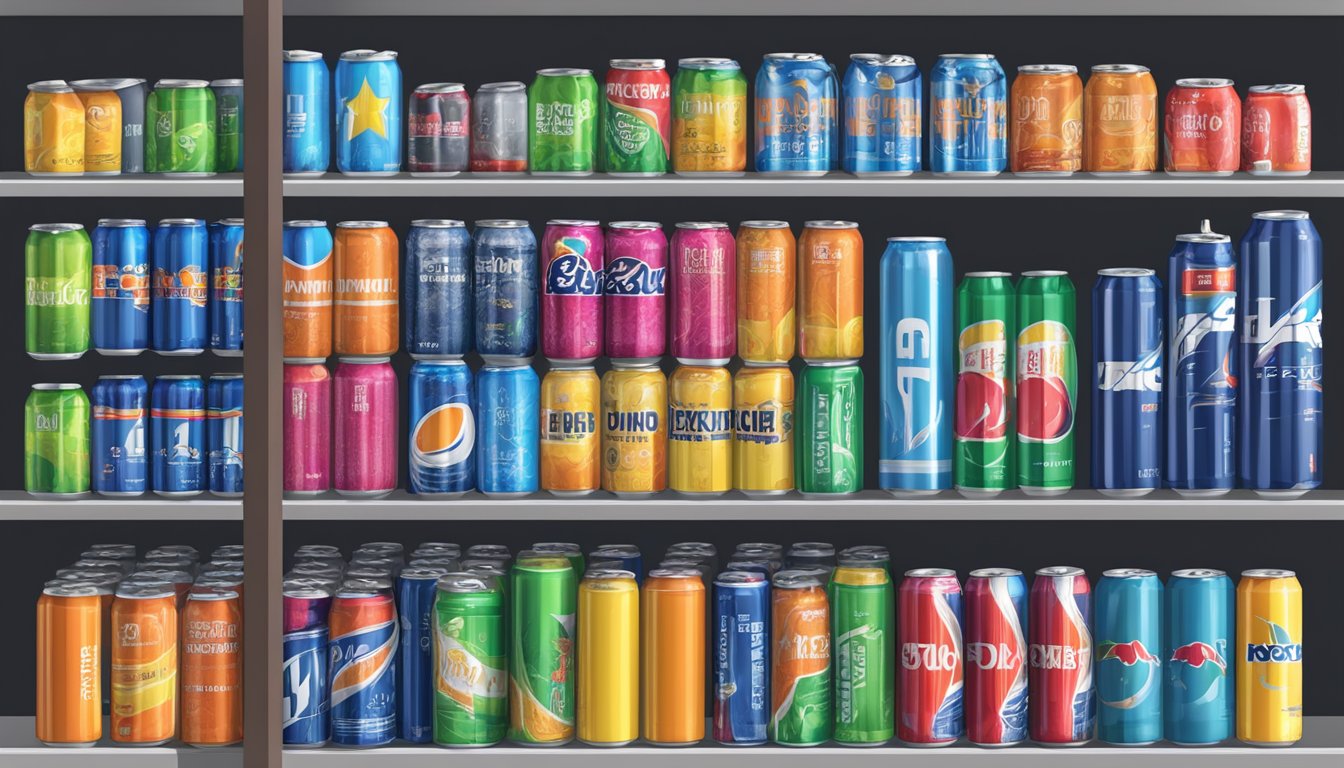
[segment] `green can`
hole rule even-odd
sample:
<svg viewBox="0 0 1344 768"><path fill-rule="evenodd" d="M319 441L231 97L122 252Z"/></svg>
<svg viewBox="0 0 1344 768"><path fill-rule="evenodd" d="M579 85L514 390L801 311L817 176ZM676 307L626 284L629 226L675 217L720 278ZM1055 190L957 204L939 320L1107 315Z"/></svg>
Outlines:
<svg viewBox="0 0 1344 768"><path fill-rule="evenodd" d="M1077 397L1077 355L1075 343L1075 289L1066 272L1044 270L1023 273L1017 289L1016 388L1017 414L1017 482L1023 493L1035 496L1052 496L1066 493L1074 485L1074 425Z"/></svg>
<svg viewBox="0 0 1344 768"><path fill-rule="evenodd" d="M560 556L523 553L513 567L511 592L512 606L512 648L509 657L510 681L508 738L515 742L528 745L557 746L572 741L575 730L575 690L573 669L575 658L577 579L570 561Z"/></svg>
<svg viewBox="0 0 1344 768"><path fill-rule="evenodd" d="M813 746L831 740L833 720L829 599L824 581L828 574L821 568L777 571L772 580L771 618L773 641L771 692L772 707L767 736L774 743L792 746Z"/></svg>
<svg viewBox="0 0 1344 768"><path fill-rule="evenodd" d="M92 274L92 246L89 236L82 225L75 223L53 223L31 225L25 245L25 346L29 356L41 360L77 359L88 350L90 343L90 301Z"/></svg>
<svg viewBox="0 0 1344 768"><path fill-rule="evenodd" d="M146 126L150 134L145 141L145 172L182 176L207 176L215 174L217 159L216 134L216 102L208 82L203 80L159 80L148 97L146 105Z"/></svg>
<svg viewBox="0 0 1344 768"><path fill-rule="evenodd" d="M211 82L210 87L215 99L216 109L215 118L217 151L216 170L221 173L240 172L244 171L243 133L244 125L244 81L240 79L219 79Z"/></svg>
<svg viewBox="0 0 1344 768"><path fill-rule="evenodd" d="M796 488L806 497L843 495L859 492L863 486L863 375L858 365L839 365L811 364L805 366L799 379L795 408Z"/></svg>
<svg viewBox="0 0 1344 768"><path fill-rule="evenodd" d="M90 488L90 403L80 385L72 383L40 383L33 386L25 404L24 434L25 452L25 491L39 498L67 498L87 494Z"/></svg>
<svg viewBox="0 0 1344 768"><path fill-rule="evenodd" d="M541 69L528 90L529 126L529 162L532 175L590 176L596 169L599 93L597 83L590 69Z"/></svg>
<svg viewBox="0 0 1344 768"><path fill-rule="evenodd" d="M879 551L852 552L840 558L830 584L830 604L832 625L834 694L834 740L842 744L873 746L890 741L894 735L894 699L895 681L894 586Z"/></svg>
<svg viewBox="0 0 1344 768"><path fill-rule="evenodd" d="M434 660L435 668L434 741L440 745L454 747L486 746L503 741L508 727L507 636L505 628L505 599L497 580L494 576L454 572L441 577L438 582L434 611Z"/></svg>
<svg viewBox="0 0 1344 768"><path fill-rule="evenodd" d="M1012 338L1016 331L1016 298L1010 272L969 272L965 276L957 292L957 377L955 414L954 485L963 496L970 498L988 498L1015 486L1014 363Z"/></svg>

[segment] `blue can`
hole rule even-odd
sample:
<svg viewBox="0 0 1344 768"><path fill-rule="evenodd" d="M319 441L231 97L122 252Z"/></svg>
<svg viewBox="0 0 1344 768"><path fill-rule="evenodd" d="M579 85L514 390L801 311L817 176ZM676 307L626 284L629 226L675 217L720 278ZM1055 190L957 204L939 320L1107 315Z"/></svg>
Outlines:
<svg viewBox="0 0 1344 768"><path fill-rule="evenodd" d="M477 487L487 497L506 498L520 497L536 492L539 487L539 459L540 385L538 375L528 366L500 367L487 365L479 371L477 379L477 396L479 423L479 450L477 458Z"/></svg>
<svg viewBox="0 0 1344 768"><path fill-rule="evenodd" d="M409 378L410 417L409 426L409 492L422 496L443 498L458 496L474 489L476 484L476 400L471 371L461 360L453 361L417 361L412 366Z"/></svg>
<svg viewBox="0 0 1344 768"><path fill-rule="evenodd" d="M1163 443L1161 409L1164 336L1162 318L1163 289L1153 270L1132 268L1101 269L1093 291L1092 310L1093 394L1091 444L1091 471L1093 487L1107 496L1126 497L1142 496L1160 486Z"/></svg>
<svg viewBox="0 0 1344 768"><path fill-rule="evenodd" d="M206 488L204 423L205 419L205 389L199 375L165 375L156 378L152 387L150 416L151 462L151 488L158 495L168 497L183 497L201 494Z"/></svg>
<svg viewBox="0 0 1344 768"><path fill-rule="evenodd" d="M328 170L330 156L331 114L332 116L330 73L320 53L303 50L285 50L283 56L283 173L293 175L320 175Z"/></svg>
<svg viewBox="0 0 1344 768"><path fill-rule="evenodd" d="M770 658L770 601L769 576L763 572L730 570L714 578L713 649L714 696L712 720L712 737L719 743L734 745L762 744L766 741L771 708L769 684Z"/></svg>
<svg viewBox="0 0 1344 768"><path fill-rule="evenodd" d="M589 563L597 561L615 561L619 564L618 569L632 572L638 584L643 585L644 573L642 554L637 546L630 544L603 544L591 551L588 556Z"/></svg>
<svg viewBox="0 0 1344 768"><path fill-rule="evenodd" d="M853 55L843 83L844 119L842 135L843 170L858 176L906 176L921 169L922 119L922 79L913 57L902 55L857 53Z"/></svg>
<svg viewBox="0 0 1344 768"><path fill-rule="evenodd" d="M148 386L143 376L135 375L101 375L92 390L91 454L92 458L91 484L93 492L107 496L138 496L143 494L147 487L146 424L148 420L147 406L149 397Z"/></svg>
<svg viewBox="0 0 1344 768"><path fill-rule="evenodd" d="M227 357L241 357L243 350L243 279L244 227L242 218L227 218L209 226L209 254L210 284L208 304L210 347L214 354Z"/></svg>
<svg viewBox="0 0 1344 768"><path fill-rule="evenodd" d="M334 123L336 134L337 168L341 173L351 175L390 176L400 172L404 131L401 73L395 51L375 51L362 49L342 52L335 71Z"/></svg>
<svg viewBox="0 0 1344 768"><path fill-rule="evenodd" d="M306 578L286 578L283 585L284 626L282 660L282 741L286 746L314 748L325 744L330 740L331 722L329 685L328 615L332 598L330 590L317 580Z"/></svg>
<svg viewBox="0 0 1344 768"><path fill-rule="evenodd" d="M476 222L473 240L475 317L475 348L487 365L517 365L527 363L535 353L537 341L538 273L537 241L526 221L493 219Z"/></svg>
<svg viewBox="0 0 1344 768"><path fill-rule="evenodd" d="M1321 240L1306 211L1279 210L1254 213L1252 225L1240 242L1237 325L1240 330L1238 422L1241 485L1267 497L1292 498L1320 485L1322 476L1323 419L1322 280Z"/></svg>
<svg viewBox="0 0 1344 768"><path fill-rule="evenodd" d="M404 569L397 577L397 598L400 627L400 642L397 720L401 738L412 743L429 743L433 740L434 718L435 670L433 656L434 631L433 614L438 578L447 573L447 568L417 567Z"/></svg>
<svg viewBox="0 0 1344 768"><path fill-rule="evenodd" d="M93 346L101 355L114 356L138 355L149 346L150 289L149 232L143 219L100 219L92 235L93 267L91 298L91 331Z"/></svg>
<svg viewBox="0 0 1344 768"><path fill-rule="evenodd" d="M1170 324L1165 381L1166 464L1165 484L1185 496L1217 496L1235 487L1235 415L1237 394L1236 337L1236 260L1228 236L1212 233L1206 220L1202 232L1179 235L1169 259L1167 317Z"/></svg>
<svg viewBox="0 0 1344 768"><path fill-rule="evenodd" d="M461 220L419 219L413 221L406 239L406 253L401 290L405 306L404 346L414 359L459 359L473 349L472 239Z"/></svg>
<svg viewBox="0 0 1344 768"><path fill-rule="evenodd" d="M997 175L1007 166L1007 135L1008 89L1004 71L992 54L942 54L930 74L931 95L930 122L930 170L937 175Z"/></svg>
<svg viewBox="0 0 1344 768"><path fill-rule="evenodd" d="M1133 745L1153 743L1163 738L1162 649L1163 585L1154 572L1140 569L1114 569L1106 571L1096 584L1094 630L1096 669L1097 739L1112 744Z"/></svg>
<svg viewBox="0 0 1344 768"><path fill-rule="evenodd" d="M1216 744L1232 737L1235 699L1234 660L1229 653L1234 647L1235 627L1235 587L1223 571L1208 569L1186 569L1173 572L1165 592L1163 658L1165 666L1163 706L1164 738L1174 743L1184 745Z"/></svg>
<svg viewBox="0 0 1344 768"><path fill-rule="evenodd" d="M795 176L823 176L838 163L835 151L838 147L838 85L835 71L821 55L813 53L767 53L755 83L755 169L758 173Z"/></svg>
<svg viewBox="0 0 1344 768"><path fill-rule="evenodd" d="M954 387L953 360L953 287L952 259L943 237L890 237L881 261L880 292L881 323L880 380L883 414L883 435L880 447L879 486L897 495L928 495L952 487Z"/></svg>
<svg viewBox="0 0 1344 768"><path fill-rule="evenodd" d="M207 288L209 270L208 259L208 231L204 221L197 219L162 219L152 236L151 266L151 342L153 350L162 355L193 355L203 353L208 341Z"/></svg>
<svg viewBox="0 0 1344 768"><path fill-rule="evenodd" d="M213 495L225 497L240 497L243 493L244 420L243 407L243 374L215 374L209 378L206 395L206 437L209 490Z"/></svg>

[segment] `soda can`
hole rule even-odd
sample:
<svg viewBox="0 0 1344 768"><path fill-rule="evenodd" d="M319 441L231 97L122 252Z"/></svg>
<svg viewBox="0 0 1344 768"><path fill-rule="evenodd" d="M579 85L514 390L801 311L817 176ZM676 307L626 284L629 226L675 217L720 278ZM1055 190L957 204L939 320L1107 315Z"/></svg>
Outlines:
<svg viewBox="0 0 1344 768"><path fill-rule="evenodd" d="M84 173L85 131L86 121L84 104L71 87L63 80L48 80L29 84L24 104L24 170L31 176L79 176Z"/></svg>
<svg viewBox="0 0 1344 768"><path fill-rule="evenodd" d="M1020 571L1002 568L972 570L966 582L964 595L965 669L965 702L966 734L970 742L978 746L995 747L1019 744L1027 738L1028 695L1027 592L1026 580Z"/></svg>
<svg viewBox="0 0 1344 768"><path fill-rule="evenodd" d="M737 255L736 271L737 353L745 365L787 365L795 352L795 297L797 264L796 243L787 221L753 220L740 223L735 246Z"/></svg>
<svg viewBox="0 0 1344 768"><path fill-rule="evenodd" d="M208 454L209 491L214 495L224 497L241 497L244 489L244 449L243 374L215 374L210 377L206 395L206 443Z"/></svg>
<svg viewBox="0 0 1344 768"><path fill-rule="evenodd" d="M598 142L599 96L596 80L589 69L554 68L538 70L534 81L528 90L529 140L529 169L534 176L590 176L596 168Z"/></svg>
<svg viewBox="0 0 1344 768"><path fill-rule="evenodd" d="M1123 745L1140 745L1159 741L1163 736L1162 677L1161 662L1163 585L1154 572L1141 569L1113 569L1105 571L1096 586L1095 645L1097 718L1097 738L1104 743Z"/></svg>
<svg viewBox="0 0 1344 768"><path fill-rule="evenodd" d="M93 269L93 246L83 225L72 223L32 224L25 245L24 273L25 289L25 347L30 357L39 360L67 360L79 358L88 350L90 341L90 293Z"/></svg>
<svg viewBox="0 0 1344 768"><path fill-rule="evenodd" d="M1311 167L1311 110L1304 85L1299 84L1251 85L1244 108L1241 139L1241 169L1255 176L1299 176L1309 174Z"/></svg>
<svg viewBox="0 0 1344 768"><path fill-rule="evenodd" d="M786 493L794 489L794 406L795 388L792 373L786 366L774 367L742 367L735 376L733 384L734 422L732 463L735 489L749 496L772 496Z"/></svg>
<svg viewBox="0 0 1344 768"><path fill-rule="evenodd" d="M397 735L398 653L400 638L397 610L389 581L376 579L348 579L334 595L329 616L331 743L342 746L371 747L390 743Z"/></svg>
<svg viewBox="0 0 1344 768"><path fill-rule="evenodd" d="M803 427L795 440L797 489L805 498L826 498L856 493L863 489L863 373L857 365L805 365L802 370L795 402L797 423Z"/></svg>
<svg viewBox="0 0 1344 768"><path fill-rule="evenodd" d="M832 729L831 696L831 644L829 603L824 585L826 571L809 568L780 570L773 576L770 612L772 646L770 690L771 709L767 737L774 743L787 746L814 746L829 741Z"/></svg>
<svg viewBox="0 0 1344 768"><path fill-rule="evenodd" d="M597 221L557 219L547 222L542 244L541 351L548 361L561 367L591 364L603 349L603 331L604 235Z"/></svg>
<svg viewBox="0 0 1344 768"><path fill-rule="evenodd" d="M673 491L690 496L718 496L732 488L733 405L731 376L725 367L677 366L668 383L668 485Z"/></svg>
<svg viewBox="0 0 1344 768"><path fill-rule="evenodd" d="M516 81L484 83L477 89L471 114L470 171L518 174L525 172L528 166L528 130L529 122L526 84Z"/></svg>
<svg viewBox="0 0 1344 768"><path fill-rule="evenodd" d="M93 491L103 496L137 496L145 493L147 480L146 437L148 390L144 377L137 375L101 375L92 390L92 414L91 443L92 463L91 478Z"/></svg>
<svg viewBox="0 0 1344 768"><path fill-rule="evenodd" d="M398 693L397 722L401 739L413 743L428 743L432 741L435 719L435 672L432 643L436 629L434 613L438 578L446 574L444 569L432 567L413 567L401 571L396 578L398 620L400 624L400 647L397 655L398 673L397 689Z"/></svg>
<svg viewBox="0 0 1344 768"><path fill-rule="evenodd" d="M1162 387L1163 349L1162 286L1152 269L1112 268L1099 271L1092 298L1093 322L1093 382L1091 466L1093 487L1104 495L1116 497L1141 497L1161 485L1162 451Z"/></svg>
<svg viewBox="0 0 1344 768"><path fill-rule="evenodd" d="M383 357L397 352L399 319L398 306L398 238L385 221L344 221L337 224L333 250L334 304L333 348L336 355ZM415 263L415 259L407 258L408 267Z"/></svg>
<svg viewBox="0 0 1344 768"><path fill-rule="evenodd" d="M462 83L432 83L418 86L411 93L408 120L408 151L407 168L412 176L446 177L455 176L469 168L470 99Z"/></svg>
<svg viewBox="0 0 1344 768"><path fill-rule="evenodd" d="M286 577L282 587L283 629L282 673L282 742L286 748L315 748L326 744L330 739L331 724L329 632L328 618L332 602L332 588L322 582L311 579Z"/></svg>
<svg viewBox="0 0 1344 768"><path fill-rule="evenodd" d="M244 81L240 79L220 79L210 82L210 88L215 98L215 121L217 154L216 171L225 173L244 171Z"/></svg>
<svg viewBox="0 0 1344 768"><path fill-rule="evenodd" d="M746 169L747 82L737 61L725 58L683 58L678 61L678 69L672 81L671 169L679 175L691 177L726 177L743 175Z"/></svg>
<svg viewBox="0 0 1344 768"><path fill-rule="evenodd" d="M283 261L283 312L284 360L294 363L319 363L332 354L334 262L332 256L335 242L324 220L293 220L284 222L282 239Z"/></svg>
<svg viewBox="0 0 1344 768"><path fill-rule="evenodd" d="M735 242L726 222L678 222L671 243L668 278L669 329L671 353L682 365L721 366L728 364L736 348L736 290Z"/></svg>
<svg viewBox="0 0 1344 768"><path fill-rule="evenodd" d="M477 486L484 495L493 498L517 498L536 492L539 487L539 460L540 382L532 368L527 366L501 367L486 365L477 374L477 412L479 428L479 451L477 457Z"/></svg>
<svg viewBox="0 0 1344 768"><path fill-rule="evenodd" d="M218 162L216 112L216 100L207 80L165 79L157 81L147 99L145 125L151 127L152 132L144 142L145 168L146 173L160 173L172 177L202 177L215 175Z"/></svg>
<svg viewBox="0 0 1344 768"><path fill-rule="evenodd" d="M439 576L432 618L433 655L434 743L449 747L475 747L495 744L503 740L508 724L508 637L506 629L506 605L500 579L460 572Z"/></svg>
<svg viewBox="0 0 1344 768"><path fill-rule="evenodd" d="M950 746L964 734L963 707L964 670L962 655L962 592L955 571L938 568L908 570L899 590L898 643L901 663L898 673L898 737L906 744L923 747Z"/></svg>
<svg viewBox="0 0 1344 768"><path fill-rule="evenodd" d="M243 295L244 219L227 217L209 226L209 275L210 287L208 296L209 342L211 350L216 355L228 357L241 357L243 350Z"/></svg>
<svg viewBox="0 0 1344 768"><path fill-rule="evenodd" d="M158 495L168 497L185 497L201 494L207 487L206 449L204 430L206 399L205 387L198 375L162 375L155 378L151 394L150 424L151 462L151 488Z"/></svg>
<svg viewBox="0 0 1344 768"><path fill-rule="evenodd" d="M149 747L166 743L177 734L178 690L178 609L174 590L170 584L153 580L140 582L124 582L117 587L110 614L111 676L110 736L114 744L141 747Z"/></svg>
<svg viewBox="0 0 1344 768"><path fill-rule="evenodd" d="M138 78L98 78L72 81L68 84L80 94L91 93L110 94L118 101L114 109L118 116L119 140L114 143L109 140L104 146L117 146L119 150L119 172L125 174L144 173L144 137L146 102L146 81ZM86 167L86 172L95 175L90 168ZM100 104L109 109L113 109L112 105ZM89 120L86 108L86 127ZM86 135L86 151L89 143Z"/></svg>
<svg viewBox="0 0 1344 768"><path fill-rule="evenodd" d="M153 233L150 260L152 269L150 307L152 349L160 355L175 356L188 356L202 353L209 340L207 311L209 271L209 239L206 223L199 218L161 219Z"/></svg>
<svg viewBox="0 0 1344 768"><path fill-rule="evenodd" d="M476 222L473 243L475 310L475 348L487 365L523 365L529 363L535 353L537 344L538 285L537 241L525 220L485 220ZM471 297L467 296L467 307L471 306Z"/></svg>
<svg viewBox="0 0 1344 768"><path fill-rule="evenodd" d="M181 663L181 740L186 744L198 747L216 747L240 743L243 738L243 716L242 601L238 592L222 587L193 589L187 596L182 618Z"/></svg>
<svg viewBox="0 0 1344 768"><path fill-rule="evenodd" d="M1230 176L1240 168L1240 133L1242 121L1242 105L1232 80L1221 78L1187 78L1177 80L1174 87L1168 92L1164 114L1164 167L1167 174L1174 176Z"/></svg>
<svg viewBox="0 0 1344 768"><path fill-rule="evenodd" d="M895 664L894 590L888 570L889 558L883 550L841 554L829 585L834 686L834 741L845 746L879 746L893 739Z"/></svg>
<svg viewBox="0 0 1344 768"><path fill-rule="evenodd" d="M472 238L462 221L449 219L417 219L412 221L406 240L406 254L403 266L402 291L408 317L404 330L404 345L413 359L421 360L460 359L473 349L473 314Z"/></svg>
<svg viewBox="0 0 1344 768"><path fill-rule="evenodd" d="M476 409L476 394L471 371L462 361L418 361L412 366L409 378L409 491L426 498L453 498L475 489L476 481Z"/></svg>
<svg viewBox="0 0 1344 768"><path fill-rule="evenodd" d="M283 489L286 496L296 497L322 494L331 489L332 377L323 364L286 363L283 375Z"/></svg>
<svg viewBox="0 0 1344 768"><path fill-rule="evenodd" d="M618 221L608 224L604 245L605 267L603 277L603 295L605 323L605 354L615 365L650 365L658 363L666 348L665 291L668 268L668 242L658 222Z"/></svg>
<svg viewBox="0 0 1344 768"><path fill-rule="evenodd" d="M968 272L957 290L957 367L953 463L953 482L958 492L966 498L991 498L1016 484L1013 403L1014 355L1011 342L1015 324L1016 295L1009 272Z"/></svg>
<svg viewBox="0 0 1344 768"><path fill-rule="evenodd" d="M1073 433L1077 393L1077 357L1074 332L1075 312L1075 291L1065 271L1037 270L1022 273L1017 289L1016 387L1017 405L1017 484L1026 495L1051 496L1063 494L1072 488L1074 479Z"/></svg>
<svg viewBox="0 0 1344 768"><path fill-rule="evenodd" d="M92 747L102 736L103 658L105 643L113 643L113 638L103 636L102 593L110 590L83 581L47 583L37 602L37 624L35 729L37 740L46 745L57 747Z"/></svg>
<svg viewBox="0 0 1344 768"><path fill-rule="evenodd" d="M1136 175L1151 173L1157 169L1158 102L1156 83L1147 67L1130 64L1100 64L1092 67L1084 94L1084 169L1094 174L1113 174Z"/></svg>
<svg viewBox="0 0 1344 768"><path fill-rule="evenodd" d="M576 713L574 669L576 638L575 629L577 578L571 562L560 556L532 553L521 556L512 568L510 590L511 618L509 622L513 652L508 657L511 705L508 734L510 740L524 745L557 746L574 739Z"/></svg>
<svg viewBox="0 0 1344 768"><path fill-rule="evenodd" d="M589 552L587 558L589 570L592 571L592 563L600 561L612 561L617 563L616 569L630 572L637 583L642 585L644 578L643 558L640 550L637 546L630 544L600 544L598 548Z"/></svg>
<svg viewBox="0 0 1344 768"><path fill-rule="evenodd" d="M339 58L334 75L336 154L337 170L343 174L361 176L392 176L401 170L403 129L402 78L396 51L378 51L360 49L343 52Z"/></svg>
<svg viewBox="0 0 1344 768"><path fill-rule="evenodd" d="M770 653L771 649L770 582L765 574L740 571L729 571L718 575L714 582L714 653L713 673L715 682L712 720L713 740L730 745L765 744L770 716Z"/></svg>
<svg viewBox="0 0 1344 768"><path fill-rule="evenodd" d="M1047 176L1069 176L1082 169L1083 139L1083 85L1074 65L1034 64L1017 67L1018 74L1011 87L1011 117L1008 155L1010 170L1016 175Z"/></svg>
<svg viewBox="0 0 1344 768"><path fill-rule="evenodd" d="M316 176L326 172L329 166L331 150L331 123L333 112L331 104L331 75L321 53L304 50L284 50L283 55L283 173L294 176Z"/></svg>
<svg viewBox="0 0 1344 768"><path fill-rule="evenodd" d="M69 84L78 95L84 108L84 174L91 176L111 176L120 175L122 162L121 153L122 129L121 120L121 102L116 94L101 84L88 86L87 81L77 81Z"/></svg>
<svg viewBox="0 0 1344 768"><path fill-rule="evenodd" d="M601 436L602 452L601 487L621 498L646 498L667 488L667 431L668 395L666 378L657 366L610 370L602 376L601 397L603 427Z"/></svg>
<svg viewBox="0 0 1344 768"><path fill-rule="evenodd" d="M332 379L332 411L334 415L334 456L331 486L339 495L360 497L382 497L397 487L398 384L396 376L387 358L339 358Z"/></svg>
<svg viewBox="0 0 1344 768"><path fill-rule="evenodd" d="M594 569L590 567L578 585L577 610L577 635L582 639L576 652L577 672L577 739L591 746L614 747L633 743L639 736L640 622L639 589L635 573L622 569Z"/></svg>
<svg viewBox="0 0 1344 768"><path fill-rule="evenodd" d="M600 382L593 368L589 366L575 369L550 369L541 383L540 444L540 487L553 495L564 497L587 495L598 489L601 481L602 451L598 420L602 416Z"/></svg>
<svg viewBox="0 0 1344 768"><path fill-rule="evenodd" d="M1008 88L1004 71L992 53L941 54L930 75L930 170L938 176L993 176L1003 171L1007 165L1008 135Z"/></svg>
<svg viewBox="0 0 1344 768"><path fill-rule="evenodd" d="M1092 597L1090 585L1083 569L1067 566L1054 566L1037 570L1029 598L1029 719L1031 740L1041 744L1055 746L1074 746L1083 744L1092 738L1094 725L1093 676L1094 655L1091 610Z"/></svg>
<svg viewBox="0 0 1344 768"><path fill-rule="evenodd" d="M920 72L913 57L897 54L855 53L850 56L851 61L843 81L844 119L842 135L842 164L845 171L859 177L908 176L922 168L922 84Z"/></svg>
<svg viewBox="0 0 1344 768"><path fill-rule="evenodd" d="M1208 569L1185 569L1172 572L1165 592L1163 657L1165 666L1165 683L1163 687L1163 735L1170 742L1183 745L1212 745L1233 737L1235 691L1233 687L1236 615L1236 592L1231 581L1223 571Z"/></svg>
<svg viewBox="0 0 1344 768"><path fill-rule="evenodd" d="M663 59L611 59L606 77L602 117L602 169L614 176L656 176L668 171L671 121L671 84Z"/></svg>
<svg viewBox="0 0 1344 768"><path fill-rule="evenodd" d="M1303 727L1303 602L1302 588L1293 571L1274 569L1253 569L1242 572L1236 599L1236 637L1242 645L1237 655L1236 739L1253 746L1289 746L1301 740Z"/></svg>
<svg viewBox="0 0 1344 768"><path fill-rule="evenodd" d="M705 659L707 603L705 587L700 570L679 567L650 570L643 586L640 635L642 644L642 730L645 741L658 746L688 746L700 743L705 737L706 670Z"/></svg>
<svg viewBox="0 0 1344 768"><path fill-rule="evenodd" d="M822 176L839 166L839 132L837 124L839 87L834 69L819 53L767 53L755 80L755 169L757 173L787 176Z"/></svg>
<svg viewBox="0 0 1344 768"><path fill-rule="evenodd" d="M797 241L798 271L797 307L798 311L798 353L809 363L829 361L857 362L863 353L863 242L857 223L845 221L819 220L807 222Z"/></svg>
<svg viewBox="0 0 1344 768"><path fill-rule="evenodd" d="M92 237L91 335L93 348L104 356L138 355L149 346L150 276L149 251L149 233L143 219L100 219Z"/></svg>

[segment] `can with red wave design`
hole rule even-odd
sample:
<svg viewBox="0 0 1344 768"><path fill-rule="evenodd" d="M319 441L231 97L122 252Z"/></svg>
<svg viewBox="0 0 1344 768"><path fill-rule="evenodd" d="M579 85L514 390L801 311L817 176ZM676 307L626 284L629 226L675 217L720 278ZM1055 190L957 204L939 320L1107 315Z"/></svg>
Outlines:
<svg viewBox="0 0 1344 768"><path fill-rule="evenodd" d="M1309 174L1311 167L1311 110L1304 85L1297 84L1251 85L1242 113L1241 168L1253 175L1282 176L1299 176Z"/></svg>
<svg viewBox="0 0 1344 768"><path fill-rule="evenodd" d="M1029 643L1028 650L1030 698L1029 703L1030 736L1034 742L1051 745L1081 745L1092 738L1094 724L1092 635L1091 628L1091 588L1083 569L1069 566L1053 566L1037 570L1030 594Z"/></svg>
<svg viewBox="0 0 1344 768"><path fill-rule="evenodd" d="M670 81L663 59L612 59L605 81L605 100L602 115L602 139L601 162L603 169L614 176L653 176L665 174L668 169L671 118Z"/></svg>
<svg viewBox="0 0 1344 768"><path fill-rule="evenodd" d="M334 432L336 449L332 484L337 493L348 496L375 497L385 495L397 486L397 461L398 383L388 358L340 358L333 377L335 422Z"/></svg>
<svg viewBox="0 0 1344 768"><path fill-rule="evenodd" d="M665 306L668 243L659 223L642 221L620 221L610 223L606 234L604 279L605 353L615 364L654 365L666 349Z"/></svg>
<svg viewBox="0 0 1344 768"><path fill-rule="evenodd" d="M736 249L734 237L727 224L722 222L679 222L672 240L669 261L669 309L671 352L683 365L726 366L736 350Z"/></svg>
<svg viewBox="0 0 1344 768"><path fill-rule="evenodd" d="M907 571L898 594L898 644L900 656L897 685L898 699L898 738L914 746L947 746L960 738L963 731L962 593L955 571L939 568L924 568Z"/></svg>
<svg viewBox="0 0 1344 768"><path fill-rule="evenodd" d="M547 222L542 244L541 349L543 356L552 363L564 367L585 365L596 359L603 349L603 323L604 237L599 222L588 220L555 219Z"/></svg>
<svg viewBox="0 0 1344 768"><path fill-rule="evenodd" d="M966 583L964 597L966 734L971 743L982 746L1005 746L1020 743L1027 738L1028 691L1027 658L1027 584L1021 571L1002 568L986 568L972 571Z"/></svg>

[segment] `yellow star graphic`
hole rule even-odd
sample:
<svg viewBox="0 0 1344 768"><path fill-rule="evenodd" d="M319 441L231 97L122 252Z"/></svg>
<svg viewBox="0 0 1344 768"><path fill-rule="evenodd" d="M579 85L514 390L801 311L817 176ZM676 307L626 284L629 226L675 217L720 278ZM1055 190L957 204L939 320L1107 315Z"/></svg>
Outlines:
<svg viewBox="0 0 1344 768"><path fill-rule="evenodd" d="M347 138L351 140L367 130L372 131L383 138L387 138L384 112L391 98L378 98L370 86L367 78L365 78L359 91L355 97L345 102L345 108L347 112Z"/></svg>

